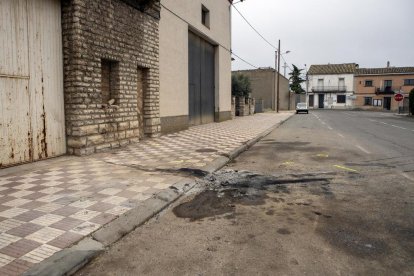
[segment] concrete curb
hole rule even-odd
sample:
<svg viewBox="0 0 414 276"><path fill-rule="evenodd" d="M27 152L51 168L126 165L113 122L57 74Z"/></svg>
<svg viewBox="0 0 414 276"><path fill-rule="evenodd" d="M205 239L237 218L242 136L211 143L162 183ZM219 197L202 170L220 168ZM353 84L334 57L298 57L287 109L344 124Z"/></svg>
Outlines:
<svg viewBox="0 0 414 276"><path fill-rule="evenodd" d="M133 230L147 222L150 219L173 203L196 185L195 181L183 180L176 183L168 189L161 192L149 199L145 200L142 204L120 216L83 239L71 247L58 252L27 271L22 275L42 275L47 276L72 275L104 250L108 246L114 243ZM231 152L226 156L219 157L207 165L200 169L208 174L216 171L223 167L229 162L248 149L261 139L269 134L290 118L292 115L274 125L270 128Z"/></svg>
<svg viewBox="0 0 414 276"><path fill-rule="evenodd" d="M23 274L24 275L52 276L65 275L69 275L74 273L82 267L98 254L102 252L104 248L102 244L94 240L89 237L86 237L74 246L70 247L58 252L47 259Z"/></svg>

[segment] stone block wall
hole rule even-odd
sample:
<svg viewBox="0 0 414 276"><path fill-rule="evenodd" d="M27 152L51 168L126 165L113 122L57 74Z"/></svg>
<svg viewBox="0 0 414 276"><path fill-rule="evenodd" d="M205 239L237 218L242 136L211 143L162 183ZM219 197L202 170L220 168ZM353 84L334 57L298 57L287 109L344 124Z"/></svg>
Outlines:
<svg viewBox="0 0 414 276"><path fill-rule="evenodd" d="M249 114L249 99L244 97L236 97L236 116L248 116Z"/></svg>
<svg viewBox="0 0 414 276"><path fill-rule="evenodd" d="M256 102L254 98L249 98L249 113L250 115L254 115L255 111L255 104Z"/></svg>
<svg viewBox="0 0 414 276"><path fill-rule="evenodd" d="M159 90L159 39L158 32L160 8L159 0L145 1L147 6L140 6L142 1L118 0L67 0L62 2L62 22L63 42L65 110L68 153L78 155L88 154L122 146L132 142L138 141L140 136L157 136L160 131ZM107 99L114 99L112 105L108 104Z"/></svg>
<svg viewBox="0 0 414 276"><path fill-rule="evenodd" d="M235 115L238 116L243 116L254 115L255 111L255 104L256 102L254 98L236 97L235 100Z"/></svg>

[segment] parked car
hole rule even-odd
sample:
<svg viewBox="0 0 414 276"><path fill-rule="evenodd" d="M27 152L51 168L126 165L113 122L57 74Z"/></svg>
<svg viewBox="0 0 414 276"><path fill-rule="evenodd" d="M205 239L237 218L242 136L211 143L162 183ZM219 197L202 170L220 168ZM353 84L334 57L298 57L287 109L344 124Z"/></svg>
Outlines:
<svg viewBox="0 0 414 276"><path fill-rule="evenodd" d="M300 112L306 112L308 115L308 108L307 103L298 103L296 106L296 113L298 114Z"/></svg>

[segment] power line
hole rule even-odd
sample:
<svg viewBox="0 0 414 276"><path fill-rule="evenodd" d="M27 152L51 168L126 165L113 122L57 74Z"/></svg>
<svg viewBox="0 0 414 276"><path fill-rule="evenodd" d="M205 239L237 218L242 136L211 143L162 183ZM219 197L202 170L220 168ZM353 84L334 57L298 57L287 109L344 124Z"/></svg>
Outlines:
<svg viewBox="0 0 414 276"><path fill-rule="evenodd" d="M253 26L243 15L234 5L233 3L232 5L233 7L240 15L245 21L259 36L268 44L273 48L276 50L278 50L278 48L276 47L271 43L255 28Z"/></svg>
<svg viewBox="0 0 414 276"><path fill-rule="evenodd" d="M256 66L242 58L236 54L231 50L219 43L217 43L217 44L232 55L233 55L239 59L240 60L252 67L256 69L260 68ZM161 5L162 7L178 18L190 26L191 24L186 20L168 8L162 4Z"/></svg>
<svg viewBox="0 0 414 276"><path fill-rule="evenodd" d="M248 62L240 57L234 53L235 52L230 51L231 54L235 56L242 61L247 64L256 69L258 69L260 68Z"/></svg>
<svg viewBox="0 0 414 276"><path fill-rule="evenodd" d="M233 7L239 14L250 27L263 39L266 43L270 45L273 49L278 50L278 48L271 43L255 28L247 19L234 5L235 4L243 1L240 1L232 4ZM289 65L289 64L284 57L283 54L280 54L281 58L285 61L284 62L288 64L288 68L292 71L292 69Z"/></svg>

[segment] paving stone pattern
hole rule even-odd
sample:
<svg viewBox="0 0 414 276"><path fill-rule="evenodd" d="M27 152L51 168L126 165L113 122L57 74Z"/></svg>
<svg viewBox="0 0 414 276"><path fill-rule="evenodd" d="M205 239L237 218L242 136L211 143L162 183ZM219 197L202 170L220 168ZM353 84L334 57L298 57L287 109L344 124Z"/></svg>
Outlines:
<svg viewBox="0 0 414 276"><path fill-rule="evenodd" d="M85 157L72 157L67 160L43 168L10 174L0 177L0 275L18 275L62 249L70 246L130 209L138 207L140 203L157 193L188 177L174 172L177 168L200 168L212 161L219 155L228 153L288 116L288 114L260 114L230 121L193 127L188 130L144 141L113 152Z"/></svg>
<svg viewBox="0 0 414 276"><path fill-rule="evenodd" d="M161 170L166 169L191 168L198 169L206 165L219 156L226 155L246 142L252 139L275 124L291 115L287 113L276 114L272 113L261 113L254 116L243 117L228 121L192 127L187 130L134 144L113 152L98 154L99 158L110 163L132 166L139 168L153 168Z"/></svg>

